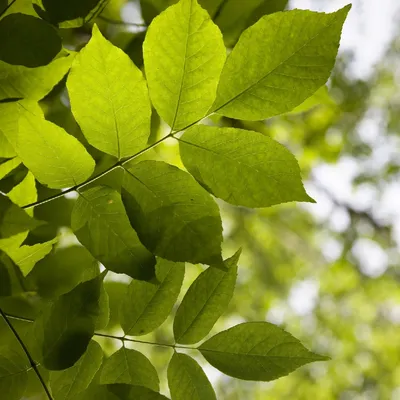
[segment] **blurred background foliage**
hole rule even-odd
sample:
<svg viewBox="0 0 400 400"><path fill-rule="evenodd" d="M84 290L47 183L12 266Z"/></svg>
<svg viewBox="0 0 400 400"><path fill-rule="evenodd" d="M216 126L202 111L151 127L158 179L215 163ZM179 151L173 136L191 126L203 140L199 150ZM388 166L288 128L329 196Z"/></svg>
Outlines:
<svg viewBox="0 0 400 400"><path fill-rule="evenodd" d="M257 383L235 380L223 375L211 367L204 367L217 390L218 398L226 400L253 399L383 400L400 398L400 206L400 67L400 30L393 29L388 34L387 44L379 43L379 58L370 61L370 72L357 74L360 63L354 56L358 49L370 45L363 40L341 51L326 92L292 113L260 122L246 122L213 116L206 123L255 130L272 137L287 146L298 158L307 188L318 204L287 204L257 211L236 207L220 202L224 223L225 255L230 256L238 247L243 246L237 287L230 307L212 330L216 332L242 321L266 320L281 325L313 350L330 356L333 360L304 367L289 376L270 383ZM62 235L55 253L37 264L26 280L15 282L24 289L19 296L0 298L0 304L7 312L32 319L46 300L68 288L71 271L79 268L74 259L85 257L87 264L94 263L89 254L83 254L69 228L71 207L75 198L69 196L35 208L35 216L50 223L30 233L24 243L35 244ZM175 1L171 0L111 1L96 22L108 39L125 50L137 66L144 67L141 49L147 26L157 14ZM293 7L331 10L342 5L340 1L201 0L223 32L227 48L232 47L244 29L266 13ZM84 138L70 113L64 79L40 102L47 118L63 127L84 143ZM109 295L111 314L108 332L119 333L117 306L129 280L110 272L107 278L106 288ZM91 23L80 28L62 30L64 47L77 51L90 39ZM171 352L168 348L137 345L157 366L166 391L166 368ZM175 141L168 141L140 157L162 159L181 167ZM60 285L51 293L42 290L55 258L65 263L65 276L59 276ZM0 190L6 193L27 180L27 171L20 166L1 181ZM154 333L143 338L161 342L172 342L171 317ZM351 13L359 23L369 25L364 12L373 2L355 0ZM116 161L110 156L102 154L85 143L96 160L98 173ZM149 143L164 135L166 127L154 112ZM187 265L183 293L203 267ZM40 399L40 386L32 372L27 398ZM99 338L106 352L112 353L121 343ZM8 332L4 323L0 323L1 344L15 340ZM31 1L20 0L12 7L22 7L18 11L31 12ZM39 200L57 192L37 185ZM102 183L118 182L118 171L103 178ZM27 329L28 322L14 321L22 332ZM349 30L343 32L343 43L351 41ZM392 7L395 2L383 1L381 7ZM393 8L392 20L398 22ZM357 21L353 16L346 25Z"/></svg>

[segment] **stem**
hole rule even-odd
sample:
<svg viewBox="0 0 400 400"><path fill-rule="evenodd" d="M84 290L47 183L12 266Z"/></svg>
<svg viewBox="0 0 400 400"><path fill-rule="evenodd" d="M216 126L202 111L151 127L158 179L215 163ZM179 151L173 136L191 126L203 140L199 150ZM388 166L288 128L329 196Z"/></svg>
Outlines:
<svg viewBox="0 0 400 400"><path fill-rule="evenodd" d="M113 170L120 166L122 166L156 146L168 138L174 136L170 132L169 134L142 150L123 161L121 160L116 163L101 173L91 178L83 183L76 185L59 193L49 197L43 200L38 201L22 206L23 209L26 209L45 204L46 203L55 200L64 196L65 194L76 191L85 186L88 185L106 175Z"/></svg>
<svg viewBox="0 0 400 400"><path fill-rule="evenodd" d="M7 11L16 1L17 0L12 0L2 12L1 11L0 17L2 17Z"/></svg>
<svg viewBox="0 0 400 400"><path fill-rule="evenodd" d="M148 341L140 340L129 338L125 336L121 337L122 336L117 336L106 334L99 333L95 333L96 337L97 336L103 337L115 340L119 340L123 342L127 341L142 344L146 344L155 346L166 347L175 349L176 348L195 350L194 348L190 347L182 346L174 344L163 343L159 343Z"/></svg>
<svg viewBox="0 0 400 400"><path fill-rule="evenodd" d="M40 381L43 388L49 400L53 400L52 396L46 384L43 379L37 366L35 362L31 356L28 350L23 341L16 330L8 319L6 314L0 309L0 313L9 328L15 336L26 355L32 368L35 372L37 376Z"/></svg>
<svg viewBox="0 0 400 400"><path fill-rule="evenodd" d="M130 26L147 28L147 25L143 23L126 22L124 21L111 19L100 15L100 16L96 17L108 23L116 25L121 25Z"/></svg>

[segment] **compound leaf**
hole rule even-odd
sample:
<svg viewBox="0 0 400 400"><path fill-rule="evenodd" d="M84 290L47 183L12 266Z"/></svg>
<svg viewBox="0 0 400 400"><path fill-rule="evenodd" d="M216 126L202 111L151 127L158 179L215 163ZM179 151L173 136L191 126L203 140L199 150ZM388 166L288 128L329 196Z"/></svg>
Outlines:
<svg viewBox="0 0 400 400"><path fill-rule="evenodd" d="M295 158L285 147L261 133L233 128L222 128L199 125L191 128L180 138L180 150L182 161L189 172L206 188L214 195L232 204L250 207L265 207L289 201L313 201L305 191L301 179L299 166Z"/></svg>
<svg viewBox="0 0 400 400"><path fill-rule="evenodd" d="M218 28L212 21L207 12L199 6L196 0L181 0L178 4L171 6L156 18L149 27L143 47L145 68L152 103L161 117L175 130L179 130L205 116L214 101L219 78L226 56L226 52L221 34Z"/></svg>
<svg viewBox="0 0 400 400"><path fill-rule="evenodd" d="M146 282L135 280L131 282L121 304L120 313L120 322L125 334L133 336L138 336L146 334L152 331L162 324L168 316L179 295L184 276L185 269L183 263L177 263L165 260L159 258L156 267L156 274L157 282Z"/></svg>
<svg viewBox="0 0 400 400"><path fill-rule="evenodd" d="M185 354L175 352L169 364L167 373L168 379L168 384L170 389L172 400L185 400L189 399L196 400L216 400L216 396L212 386L203 370L193 358Z"/></svg>
<svg viewBox="0 0 400 400"><path fill-rule="evenodd" d="M199 186L190 175L176 167L160 161L143 161L126 169L123 182L122 197L128 216L140 239L145 246L156 255L172 261L185 261L195 263L218 263L221 259L222 229L218 206L205 190Z"/></svg>
<svg viewBox="0 0 400 400"><path fill-rule="evenodd" d="M251 322L237 325L212 337L201 345L199 349L208 362L225 374L245 380L270 381L286 375L301 366L314 361L323 361L328 358L309 352L299 341L286 331L272 324L265 322Z"/></svg>
<svg viewBox="0 0 400 400"><path fill-rule="evenodd" d="M329 14L313 12L306 10L294 10L267 15L245 31L229 56L222 72L215 102L211 110L228 117L250 120L260 120L290 111L309 97L326 82L334 64L339 44L342 26L351 6L347 6L337 12Z"/></svg>
<svg viewBox="0 0 400 400"><path fill-rule="evenodd" d="M209 332L216 322L226 309L233 295L237 274L237 264L241 251L239 250L236 254L224 262L228 271L222 271L221 269L210 267L199 275L189 288L180 305L175 316L173 328L175 339L178 343L187 344L192 344L197 342L204 338Z"/></svg>
<svg viewBox="0 0 400 400"><path fill-rule="evenodd" d="M119 158L130 156L141 150L146 146L150 130L151 108L146 83L141 72L121 49L117 48L104 38L98 28L94 25L92 38L76 57L72 66L67 82L72 111L84 134L89 143L100 150Z"/></svg>
<svg viewBox="0 0 400 400"><path fill-rule="evenodd" d="M106 268L118 273L125 273L136 279L148 280L154 277L154 266L156 262L155 258L140 242L128 219L119 193L113 189L103 186L98 186L85 191L81 191L79 197L74 206L71 219L72 228L78 239Z"/></svg>

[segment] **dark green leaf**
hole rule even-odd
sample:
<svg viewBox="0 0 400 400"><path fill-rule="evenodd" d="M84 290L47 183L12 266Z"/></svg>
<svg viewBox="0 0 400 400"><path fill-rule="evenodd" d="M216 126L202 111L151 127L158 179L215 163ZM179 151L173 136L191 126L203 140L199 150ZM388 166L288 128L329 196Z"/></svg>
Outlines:
<svg viewBox="0 0 400 400"><path fill-rule="evenodd" d="M43 364L48 370L61 370L69 368L74 365L85 352L90 341L94 333L96 322L100 314L100 300L101 288L104 275L100 275L94 279L81 283L71 291L59 297L50 307L46 309L41 317L35 322L37 335L42 336L40 345Z"/></svg>
<svg viewBox="0 0 400 400"><path fill-rule="evenodd" d="M13 13L0 20L0 36L2 39L0 42L0 60L15 65L22 65L33 68L49 64L61 49L61 38L55 28L46 22L38 18L28 15L20 13Z"/></svg>
<svg viewBox="0 0 400 400"><path fill-rule="evenodd" d="M27 214L27 212L20 208L15 204L6 196L0 193L0 239L6 238L10 237L27 230L33 229L38 226L42 224L42 222L36 220Z"/></svg>
<svg viewBox="0 0 400 400"><path fill-rule="evenodd" d="M144 62L151 100L159 115L175 130L179 130L204 117L215 99L217 85L226 56L226 51L220 31L210 18L207 12L199 6L196 0L182 0L177 4L170 7L152 22L147 32L143 47Z"/></svg>
<svg viewBox="0 0 400 400"><path fill-rule="evenodd" d="M289 201L313 201L305 191L301 179L299 166L293 155L283 146L268 137L257 132L232 128L222 128L199 125L191 128L180 138L180 150L183 163L190 173L206 188L214 195L232 204L250 207L265 207Z"/></svg>
<svg viewBox="0 0 400 400"><path fill-rule="evenodd" d="M235 255L225 261L225 264L228 269L226 272L211 266L197 277L188 290L179 307L175 316L173 328L175 339L178 343L191 344L198 342L206 336L219 318L226 309L233 295L237 274L237 265L241 251L239 250Z"/></svg>
<svg viewBox="0 0 400 400"><path fill-rule="evenodd" d="M152 331L162 324L168 316L179 295L185 272L184 264L164 260L159 258L156 267L156 277L158 282L145 282L133 280L129 286L126 294L121 304L120 315L120 323L126 335L137 336L146 334Z"/></svg>
<svg viewBox="0 0 400 400"><path fill-rule="evenodd" d="M351 6L346 7L334 13L328 14L313 12L306 10L295 10L267 15L243 33L234 49L230 54L222 72L217 92L217 97L212 109L222 115L236 119L259 120L288 112L309 97L326 82L334 64L339 44L342 26Z"/></svg>
<svg viewBox="0 0 400 400"><path fill-rule="evenodd" d="M174 166L158 161L143 161L126 169L123 183L122 196L129 218L143 244L156 255L172 261L185 261L195 263L218 263L221 259L222 226L218 208L216 204L204 189L200 187L190 175Z"/></svg>
<svg viewBox="0 0 400 400"><path fill-rule="evenodd" d="M172 400L185 400L189 399L194 400L216 400L216 395L205 373L195 360L185 354L175 352L169 364L168 371L168 382L171 394Z"/></svg>
<svg viewBox="0 0 400 400"><path fill-rule="evenodd" d="M11 278L8 269L1 258L0 259L0 297L2 297L11 296L12 292L12 287ZM0 253L0 258L1 256L1 251Z"/></svg>
<svg viewBox="0 0 400 400"><path fill-rule="evenodd" d="M151 363L143 354L138 351L123 347L105 361L101 374L100 383L104 384L125 383L126 384L144 386L156 391L159 391L159 380L157 372Z"/></svg>
<svg viewBox="0 0 400 400"><path fill-rule="evenodd" d="M9 348L3 347L0 350L0 389L1 397L7 400L20 400L23 396L27 385L28 377L28 371L30 367L29 363L26 357L23 356L19 353Z"/></svg>
<svg viewBox="0 0 400 400"><path fill-rule="evenodd" d="M92 387L88 390L81 394L78 398L78 400L168 400L166 397L146 387L124 384L109 384L107 385L96 385Z"/></svg>
<svg viewBox="0 0 400 400"><path fill-rule="evenodd" d="M27 282L37 291L40 296L49 299L61 296L71 290L83 281L94 278L99 272L98 263L83 246L73 246L71 247L59 249L55 252L36 264L33 269L27 277Z"/></svg>
<svg viewBox="0 0 400 400"><path fill-rule="evenodd" d="M199 349L208 362L225 374L241 379L247 380L270 381L286 375L299 367L311 362L327 360L327 357L321 356L308 351L299 341L286 331L272 324L265 322L251 322L237 325L214 336L201 345Z"/></svg>
<svg viewBox="0 0 400 400"><path fill-rule="evenodd" d="M92 340L89 344L87 350L78 362L73 366L63 371L55 371L50 374L50 384L52 391L55 400L71 400L86 389L92 381L95 375L100 368L103 357L103 352L101 346L96 342Z"/></svg>
<svg viewBox="0 0 400 400"><path fill-rule="evenodd" d="M148 280L154 276L155 257L141 244L126 215L119 193L108 187L99 186L80 192L80 196L75 204L72 215L72 228L80 242L107 268L118 273L125 273L137 279Z"/></svg>

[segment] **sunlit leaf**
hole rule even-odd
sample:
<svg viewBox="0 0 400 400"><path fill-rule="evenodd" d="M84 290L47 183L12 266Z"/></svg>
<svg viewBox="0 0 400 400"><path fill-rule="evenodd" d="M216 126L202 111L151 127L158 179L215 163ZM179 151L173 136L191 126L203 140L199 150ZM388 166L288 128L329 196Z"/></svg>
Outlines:
<svg viewBox="0 0 400 400"><path fill-rule="evenodd" d="M207 12L200 7L196 0L181 0L178 4L169 8L153 21L149 27L143 47L144 55L144 64L152 102L158 113L174 130L178 130L203 117L211 106L215 98L218 81L226 56L226 52L221 34L218 28L212 21Z"/></svg>
<svg viewBox="0 0 400 400"><path fill-rule="evenodd" d="M89 143L100 150L120 158L130 156L146 147L147 141L150 131L150 122L151 110L146 83L141 72L124 52L107 41L95 24L91 40L75 59L67 83L71 103L72 111Z"/></svg>
<svg viewBox="0 0 400 400"><path fill-rule="evenodd" d="M113 189L106 187L97 186L88 190L80 192L80 196L75 204L72 215L72 228L80 241L92 254L96 258L103 263L106 268L118 273L125 273L135 278L147 280L154 276L155 257L142 245L130 224L121 200L120 194Z"/></svg>
<svg viewBox="0 0 400 400"><path fill-rule="evenodd" d="M238 119L259 120L290 111L309 97L326 82L334 64L339 44L342 26L351 6L347 6L337 12L329 14L319 13L306 10L294 10L267 15L243 33L235 47L229 56L222 72L215 103L212 109L222 115Z"/></svg>
<svg viewBox="0 0 400 400"><path fill-rule="evenodd" d="M313 201L305 192L301 179L299 166L293 155L283 146L268 137L257 132L230 128L222 128L199 125L189 129L180 139L180 150L183 163L190 173L206 188L214 195L232 204L250 207L265 207L289 201Z"/></svg>
<svg viewBox="0 0 400 400"><path fill-rule="evenodd" d="M240 254L240 249L235 255L224 261L228 271L223 271L216 268L210 267L199 275L189 288L179 307L175 316L173 328L175 338L178 343L190 344L198 342L206 336L219 318L226 309L232 297L235 286L237 274L237 264Z"/></svg>
<svg viewBox="0 0 400 400"><path fill-rule="evenodd" d="M120 322L123 329L127 335L136 336L147 334L155 329L165 321L177 299L180 291L184 276L185 269L184 264L158 259L156 267L156 275L157 281L150 282L146 282L134 280L130 283L126 294L121 304L120 315Z"/></svg>
<svg viewBox="0 0 400 400"><path fill-rule="evenodd" d="M326 357L308 351L299 341L286 331L272 324L265 322L251 322L237 325L214 336L201 345L199 349L208 362L225 374L241 379L247 380L270 381L286 375L301 366L311 362L328 360Z"/></svg>

